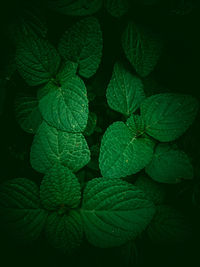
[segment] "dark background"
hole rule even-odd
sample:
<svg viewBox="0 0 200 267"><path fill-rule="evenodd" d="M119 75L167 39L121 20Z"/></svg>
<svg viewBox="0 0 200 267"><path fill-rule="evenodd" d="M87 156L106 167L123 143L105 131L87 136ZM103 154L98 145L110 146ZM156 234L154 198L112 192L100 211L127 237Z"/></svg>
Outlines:
<svg viewBox="0 0 200 267"><path fill-rule="evenodd" d="M120 43L121 34L129 19L133 17L136 22L150 27L162 36L165 46L162 56L155 70L150 77L159 87L154 86L153 91L170 91L190 94L200 99L200 42L199 38L200 12L198 5L194 8L192 12L184 16L170 14L170 1L165 1L158 7L142 7L138 5L133 5L128 14L118 19L112 17L103 9L95 15L100 19L104 40L104 47L102 63L96 75L88 81L88 84L97 85L97 97L92 108L101 115L106 107L101 103L106 102L105 97L106 86L110 78L114 62L118 59L123 61L130 67L123 54ZM179 266L200 266L200 222L199 217L200 209L192 204L192 196L194 188L199 182L200 143L199 145L200 129L198 116L196 122L179 141L180 146L188 153L193 162L195 170L195 178L193 182L175 186L168 188L170 197L169 201L173 206L177 206L191 219L193 231L193 237L189 242L176 245L171 244L160 246L153 245L144 237L138 240L138 266L147 266L152 265L156 267ZM29 95L34 94L34 89L27 86L16 72L9 81L2 78L0 92L0 149L1 153L0 166L0 181L20 177L27 177L40 182L41 176L32 169L29 163L29 152L32 141L32 135L24 133L15 121L14 110L14 99L20 92ZM80 250L70 257L55 251L42 237L32 245L19 245L0 230L0 266L7 267L18 265L22 266L43 266L54 267L87 265L88 266L126 266L119 258L118 249L97 249L84 242ZM9 33L10 26L17 18L27 1L8 0L0 2L0 74L4 73L8 62L12 62L15 50L13 39ZM74 22L80 18L70 17L48 10L44 1L31 1L36 8L38 6L42 16L46 19L48 28L48 38L55 45L64 31ZM119 115L114 113L113 117L107 118L100 126L104 129L115 119L119 119ZM132 266L137 266L134 259Z"/></svg>

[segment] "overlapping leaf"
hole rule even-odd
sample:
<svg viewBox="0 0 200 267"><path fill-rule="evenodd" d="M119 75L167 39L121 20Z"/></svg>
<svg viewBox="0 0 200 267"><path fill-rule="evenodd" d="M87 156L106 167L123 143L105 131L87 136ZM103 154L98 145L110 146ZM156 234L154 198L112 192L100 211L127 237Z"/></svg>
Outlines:
<svg viewBox="0 0 200 267"><path fill-rule="evenodd" d="M32 97L20 97L16 99L15 106L16 118L19 124L23 130L29 133L35 133L42 122L42 117L38 107L38 101L36 98Z"/></svg>
<svg viewBox="0 0 200 267"><path fill-rule="evenodd" d="M83 202L81 212L83 219L86 236L89 242L98 247L109 247L122 245L128 241L137 237L147 226L151 220L155 210L153 203L146 199L145 195L142 192L132 185L119 179L96 178L89 182L88 183L85 189L83 197Z"/></svg>
<svg viewBox="0 0 200 267"><path fill-rule="evenodd" d="M86 127L88 118L88 106L87 91L83 81L77 76L71 76L62 83L61 86L53 85L53 84L48 87L49 91L43 95L39 102L39 108L42 115L45 120L52 126L64 131L71 132L83 132Z"/></svg>
<svg viewBox="0 0 200 267"><path fill-rule="evenodd" d="M97 19L93 17L89 17L79 21L74 25L68 29L61 39L59 43L59 49L60 53L66 60L70 60L73 62L78 63L78 71L81 76L88 78L95 74L99 66L101 60L102 52L102 34L101 30L100 25Z"/></svg>
<svg viewBox="0 0 200 267"><path fill-rule="evenodd" d="M135 111L140 105L143 100L144 100L145 96L143 89L143 85L141 80L137 77L124 68L122 64L118 63L116 63L113 72L112 77L107 89L107 93L106 95L109 106L114 110L119 112L125 115L129 115Z"/></svg>
<svg viewBox="0 0 200 267"><path fill-rule="evenodd" d="M0 186L0 209L1 221L11 234L13 234L16 238L26 242L32 241L38 238L44 226L46 220L47 214L40 206L39 194L39 190L35 183L27 179L23 178L18 178L6 182Z"/></svg>
<svg viewBox="0 0 200 267"><path fill-rule="evenodd" d="M56 163L60 163L68 168L72 171L77 171L83 167L89 162L90 158L90 152L86 141L84 137L81 133L70 133L64 132L50 126L45 122L43 122L35 135L31 149L30 161L33 168L39 172L45 173Z"/></svg>
<svg viewBox="0 0 200 267"><path fill-rule="evenodd" d="M196 99L189 95L185 95L169 93L165 93L163 94L157 94L152 96L145 99L141 105L141 115L145 123L146 133L150 135L156 139L162 142L166 142L175 140L183 134L189 127L193 122L196 116L198 109L198 103Z"/></svg>
<svg viewBox="0 0 200 267"><path fill-rule="evenodd" d="M80 215L78 211L73 210L68 213L70 214L65 214L62 216L55 212L52 213L48 215L46 226L45 228L46 236L48 240L52 245L54 247L64 252L64 253L68 253L70 252L81 244L83 233L82 223Z"/></svg>
<svg viewBox="0 0 200 267"><path fill-rule="evenodd" d="M125 123L121 122L115 122L107 129L102 139L99 160L99 164L102 176L109 178L119 178L139 172L142 169L151 161L153 154L154 142L146 136L142 136L138 137L133 133Z"/></svg>
<svg viewBox="0 0 200 267"><path fill-rule="evenodd" d="M56 74L58 70L60 63L60 58L55 48L46 40L34 35L30 35L26 36L19 42L17 46L16 57L17 68L20 73L24 79L29 85L34 86L42 84L51 80Z"/></svg>
<svg viewBox="0 0 200 267"><path fill-rule="evenodd" d="M166 144L159 144L156 148L154 155L151 162L150 163L145 169L149 176L156 181L163 183L171 183L169 184L178 183L182 181L180 180L187 179L185 180L190 179L189 180L193 178L193 168L191 163L187 155L184 151L180 150L176 147Z"/></svg>
<svg viewBox="0 0 200 267"><path fill-rule="evenodd" d="M45 208L49 210L53 210L60 209L61 212L78 206L80 202L81 196L81 192L80 185L77 178L68 168L63 166L60 163L56 163L49 171L45 176L41 184L40 191L40 196L42 204Z"/></svg>
<svg viewBox="0 0 200 267"><path fill-rule="evenodd" d="M152 72L156 65L160 57L162 50L162 46L160 38L155 34L149 30L132 22L129 22L122 36L122 46L125 54L127 58L140 76L144 77L148 75Z"/></svg>

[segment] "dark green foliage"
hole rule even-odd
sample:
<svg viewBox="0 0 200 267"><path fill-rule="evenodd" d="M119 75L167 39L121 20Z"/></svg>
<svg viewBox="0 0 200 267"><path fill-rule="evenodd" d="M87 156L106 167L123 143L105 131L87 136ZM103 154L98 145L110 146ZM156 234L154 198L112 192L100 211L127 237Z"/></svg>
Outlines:
<svg viewBox="0 0 200 267"><path fill-rule="evenodd" d="M190 47L188 54L184 52L177 53L184 45L184 41L176 45L181 24L179 20L184 15L189 16L195 1L144 0L140 1L123 0L47 0L42 3L27 4L12 20L6 31L10 41L12 60L3 59L3 72L0 68L0 94L7 102L0 101L0 115L4 114L3 123L11 120L10 127L2 127L2 151L6 151L3 156L2 170L7 169L0 186L0 202L1 230L14 241L13 237L24 242L35 242L34 246L46 247L48 251L48 259L55 256L56 266L81 266L77 262L91 266L142 266L141 259L145 258L145 249L155 258L153 253L163 249L161 245L190 244L193 230L197 231L199 222L196 215L199 211L199 141L199 103L197 95L194 91L195 76L189 56L195 55L188 42L184 47ZM11 139L11 143L4 141L7 134ZM64 265L59 263L59 258L65 259ZM5 160L9 162L9 169L4 166ZM7 91L12 92L12 98L8 98ZM103 255L108 255L108 260L103 260ZM163 260L159 266L166 267ZM22 133L21 129L33 135ZM21 127L16 127L15 120ZM187 35L186 26L183 32Z"/></svg>

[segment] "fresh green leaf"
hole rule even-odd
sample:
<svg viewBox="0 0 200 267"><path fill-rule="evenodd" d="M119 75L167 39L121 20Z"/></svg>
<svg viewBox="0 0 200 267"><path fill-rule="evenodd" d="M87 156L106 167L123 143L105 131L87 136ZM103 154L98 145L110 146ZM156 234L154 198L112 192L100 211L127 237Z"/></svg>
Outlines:
<svg viewBox="0 0 200 267"><path fill-rule="evenodd" d="M197 113L198 109L198 101L190 95L185 95L169 93L162 94L157 94L147 98L144 101L141 105L141 115L145 123L146 133L158 140L162 142L167 142L172 141L176 139L182 135L189 127L193 123Z"/></svg>
<svg viewBox="0 0 200 267"><path fill-rule="evenodd" d="M78 63L78 70L80 75L86 78L93 76L96 72L98 68L101 61L102 53L102 34L99 22L95 17L89 17L83 19L79 21L65 32L61 39L59 43L59 49L60 53L66 60L70 60L73 62Z"/></svg>
<svg viewBox="0 0 200 267"><path fill-rule="evenodd" d="M126 124L133 133L134 135L139 136L140 136L145 133L145 125L143 120L141 116L137 115L132 115L127 119Z"/></svg>
<svg viewBox="0 0 200 267"><path fill-rule="evenodd" d="M30 35L26 36L19 42L17 46L16 57L17 69L24 79L30 86L34 86L42 84L47 82L54 78L58 70L60 63L60 58L55 48L45 39L43 39L34 35Z"/></svg>
<svg viewBox="0 0 200 267"><path fill-rule="evenodd" d="M94 112L90 112L88 118L88 120L86 128L84 132L85 137L86 136L88 136L92 135L95 129L97 121L97 116Z"/></svg>
<svg viewBox="0 0 200 267"><path fill-rule="evenodd" d="M125 123L121 122L115 122L107 129L102 139L100 152L99 163L100 169L103 176L109 178L119 178L139 172L142 169L151 161L153 154L154 142L146 136L142 136L138 137L127 127Z"/></svg>
<svg viewBox="0 0 200 267"><path fill-rule="evenodd" d="M46 227L45 228L46 236L48 240L52 245L54 247L60 250L65 253L69 253L74 249L80 245L83 237L83 229L82 224L81 217L78 211L70 211L69 214L65 214L61 216L56 212L50 213L47 219Z"/></svg>
<svg viewBox="0 0 200 267"><path fill-rule="evenodd" d="M15 109L16 117L17 121L23 130L29 133L35 134L38 128L42 122L42 117L39 110L38 105L38 101L36 98L32 97L20 97L16 99L15 105Z"/></svg>
<svg viewBox="0 0 200 267"><path fill-rule="evenodd" d="M165 196L165 191L163 185L156 182L151 179L147 176L144 175L140 175L134 184L134 185L146 194L147 199L151 200L155 205L159 205L163 203Z"/></svg>
<svg viewBox="0 0 200 267"><path fill-rule="evenodd" d="M154 69L160 57L162 50L162 46L160 38L154 33L147 29L132 22L129 22L122 36L122 46L125 54L127 58L140 76L144 77L150 74Z"/></svg>
<svg viewBox="0 0 200 267"><path fill-rule="evenodd" d="M120 17L127 13L129 9L129 0L106 0L105 3L106 8L109 13L114 17Z"/></svg>
<svg viewBox="0 0 200 267"><path fill-rule="evenodd" d="M40 99L39 104L39 108L42 115L45 121L52 126L64 131L69 132L83 132L86 127L88 118L88 106L87 91L84 82L77 76L72 76L65 81L61 86L53 85L55 86L50 86L50 91Z"/></svg>
<svg viewBox="0 0 200 267"><path fill-rule="evenodd" d="M150 222L154 214L155 210L153 203L146 199L145 195L142 192L132 185L119 179L95 178L86 185L83 196L83 202L81 212L83 219L86 236L89 242L98 247L109 247L122 245L128 241L137 237L147 226Z"/></svg>
<svg viewBox="0 0 200 267"><path fill-rule="evenodd" d="M81 133L70 133L64 132L50 126L45 122L43 122L35 135L31 149L30 161L33 168L39 172L46 173L55 163L59 163L67 167L72 171L77 171L83 167L89 162L90 158L90 152L86 141L84 137Z"/></svg>
<svg viewBox="0 0 200 267"><path fill-rule="evenodd" d="M46 209L51 210L58 210L61 212L65 212L65 211L78 206L80 202L81 196L81 190L80 185L77 178L70 170L59 163L56 163L49 171L45 176L41 183L40 192L40 196L42 204Z"/></svg>
<svg viewBox="0 0 200 267"><path fill-rule="evenodd" d="M144 100L145 96L143 89L143 85L141 80L136 76L131 73L127 70L120 64L116 63L114 67L114 68L111 80L108 86L107 91L106 97L107 97L108 104L110 108L123 114L128 116L135 111L140 105L143 100Z"/></svg>
<svg viewBox="0 0 200 267"><path fill-rule="evenodd" d="M48 2L49 7L61 13L72 16L84 16L91 15L95 13L101 8L102 4L102 0L92 0L94 1L88 0L74 0L76 1L70 0L57 0L55 1L49 0L49 4Z"/></svg>
<svg viewBox="0 0 200 267"><path fill-rule="evenodd" d="M44 226L46 220L47 214L40 206L39 190L35 183L27 179L23 178L19 178L7 181L0 186L0 211L1 221L6 229L9 231L9 234L13 234L16 238L26 242L30 242L36 240L39 236Z"/></svg>
<svg viewBox="0 0 200 267"><path fill-rule="evenodd" d="M186 219L184 215L178 210L166 205L160 205L162 206L157 206L156 214L155 215L148 228L147 227L147 232L150 239L155 243L167 243L171 244L175 242L176 243L180 243L187 240L191 237L191 231L190 224Z"/></svg>
<svg viewBox="0 0 200 267"><path fill-rule="evenodd" d="M75 76L77 71L78 65L78 64L71 61L67 60L61 67L59 70L58 75L57 73L56 80L57 80L59 84L63 84L68 81L71 77Z"/></svg>
<svg viewBox="0 0 200 267"><path fill-rule="evenodd" d="M145 170L152 179L158 182L164 183L168 183L172 184L181 182L182 179L189 179L189 180L193 178L193 168L191 163L186 153L180 150L176 147L171 145L165 144L160 144L156 147L152 160L148 166L146 166Z"/></svg>

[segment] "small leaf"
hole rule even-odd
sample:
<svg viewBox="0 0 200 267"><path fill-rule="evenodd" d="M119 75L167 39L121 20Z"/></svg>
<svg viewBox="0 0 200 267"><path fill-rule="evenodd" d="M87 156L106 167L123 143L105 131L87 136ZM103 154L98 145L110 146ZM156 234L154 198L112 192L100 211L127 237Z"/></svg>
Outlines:
<svg viewBox="0 0 200 267"><path fill-rule="evenodd" d="M196 116L199 107L198 102L196 99L189 95L185 95L169 93L165 93L163 94L157 94L147 98L144 101L141 105L141 115L145 123L146 133L158 140L162 142L167 142L172 141L176 139L182 135L189 127L193 122Z"/></svg>
<svg viewBox="0 0 200 267"><path fill-rule="evenodd" d="M79 68L78 69L80 75L86 78L93 76L96 72L98 68L101 61L102 53L102 34L101 30L100 25L97 19L93 17L89 17L79 21L65 32L59 43L59 50L60 54L65 58L63 59L69 60L78 64Z"/></svg>
<svg viewBox="0 0 200 267"><path fill-rule="evenodd" d="M172 184L181 182L182 178L183 179L189 180L193 178L193 168L191 163L187 155L176 147L166 144L159 144L156 148L156 149L151 162L150 163L145 169L149 176L154 180L158 182L164 183L168 183Z"/></svg>
<svg viewBox="0 0 200 267"><path fill-rule="evenodd" d="M144 175L140 175L134 184L137 188L144 192L147 198L148 199L152 201L155 205L159 205L163 203L165 197L165 193L163 185L158 183L154 181L150 178L149 177Z"/></svg>
<svg viewBox="0 0 200 267"><path fill-rule="evenodd" d="M81 133L70 133L64 132L50 126L45 122L43 122L35 135L31 149L30 161L33 168L37 171L42 173L46 173L55 163L59 163L67 167L72 171L75 172L85 166L89 162L90 158L90 152L86 141L84 137Z"/></svg>
<svg viewBox="0 0 200 267"><path fill-rule="evenodd" d="M144 194L134 186L126 182L119 179L96 178L89 182L86 186L83 196L83 202L81 212L83 219L86 236L89 242L98 247L109 247L122 245L128 241L137 237L147 226L150 222L154 214L155 210L153 203L146 199Z"/></svg>
<svg viewBox="0 0 200 267"><path fill-rule="evenodd" d="M132 115L127 119L126 124L133 133L134 135L139 136L143 135L145 132L145 125L143 120L141 116L137 115Z"/></svg>
<svg viewBox="0 0 200 267"><path fill-rule="evenodd" d="M35 134L37 130L42 122L42 117L39 110L38 105L38 101L36 98L32 97L20 97L16 99L15 103L15 107L16 117L17 121L21 127L24 131L30 133Z"/></svg>
<svg viewBox="0 0 200 267"><path fill-rule="evenodd" d="M128 116L129 115L135 111L140 105L143 100L144 100L145 96L143 89L143 85L141 80L137 77L124 68L121 64L117 63L116 63L114 67L114 68L111 80L108 86L107 91L106 97L107 97L108 104L110 108L123 114Z"/></svg>
<svg viewBox="0 0 200 267"><path fill-rule="evenodd" d="M83 134L86 136L88 136L92 135L95 129L97 121L97 116L94 112L90 112L88 118L88 120L86 128Z"/></svg>
<svg viewBox="0 0 200 267"><path fill-rule="evenodd" d="M73 76L69 78L60 86L53 85L49 87L49 92L42 97L39 102L39 108L42 115L45 121L52 126L58 128L56 129L62 130L68 132L83 132L86 127L88 118L88 106L87 91L84 82L77 76Z"/></svg>
<svg viewBox="0 0 200 267"><path fill-rule="evenodd" d="M187 221L186 219L180 211L173 208L169 206L163 205L159 206L157 206L157 210L155 215L148 228L147 227L147 232L150 239L155 243L180 243L187 240L191 237L191 230L190 225Z"/></svg>
<svg viewBox="0 0 200 267"><path fill-rule="evenodd" d="M45 229L47 239L52 245L54 247L60 250L65 253L69 253L74 249L80 245L83 237L83 232L82 223L80 215L78 211L70 211L69 214L65 214L61 216L57 213L56 212L50 213L47 219L47 221Z"/></svg>
<svg viewBox="0 0 200 267"><path fill-rule="evenodd" d="M67 0L57 0L55 1L49 0L49 4L48 2L49 7L59 12L67 15L76 16L82 16L91 15L95 13L101 8L102 4L102 0L92 0L94 1L88 0L73 0L75 1Z"/></svg>
<svg viewBox="0 0 200 267"><path fill-rule="evenodd" d="M80 202L81 196L81 190L80 185L77 178L68 168L63 166L59 163L56 163L49 171L44 177L41 184L40 191L40 196L42 204L46 209L51 210L60 210L60 212L67 210L70 208L74 208L78 206Z"/></svg>
<svg viewBox="0 0 200 267"><path fill-rule="evenodd" d="M47 214L40 206L39 190L35 183L27 179L23 178L19 178L7 181L0 186L0 211L1 221L5 227L9 232L9 234L13 234L16 238L26 242L30 242L36 240L39 236L44 226L46 220Z"/></svg>
<svg viewBox="0 0 200 267"><path fill-rule="evenodd" d="M61 84L63 84L68 81L71 77L75 76L77 71L78 65L78 64L71 61L67 60L62 66L59 71L56 77L56 80Z"/></svg>
<svg viewBox="0 0 200 267"><path fill-rule="evenodd" d="M151 161L153 154L154 142L146 136L137 137L123 122L115 122L107 129L102 139L100 152L99 163L100 169L103 176L109 178L119 178L139 172L142 169Z"/></svg>
<svg viewBox="0 0 200 267"><path fill-rule="evenodd" d="M129 9L129 0L106 0L105 5L108 12L114 17L120 17L127 13Z"/></svg>
<svg viewBox="0 0 200 267"><path fill-rule="evenodd" d="M25 37L18 44L16 54L16 58L17 68L19 72L25 80L30 86L34 86L42 84L47 82L51 80L56 74L58 70L60 63L60 58L55 48L46 40L41 38L34 35L23 36Z"/></svg>
<svg viewBox="0 0 200 267"><path fill-rule="evenodd" d="M122 36L122 46L125 54L127 58L140 76L144 77L150 74L154 69L160 57L162 50L162 46L160 38L154 33L147 29L137 25L130 21L124 32Z"/></svg>

